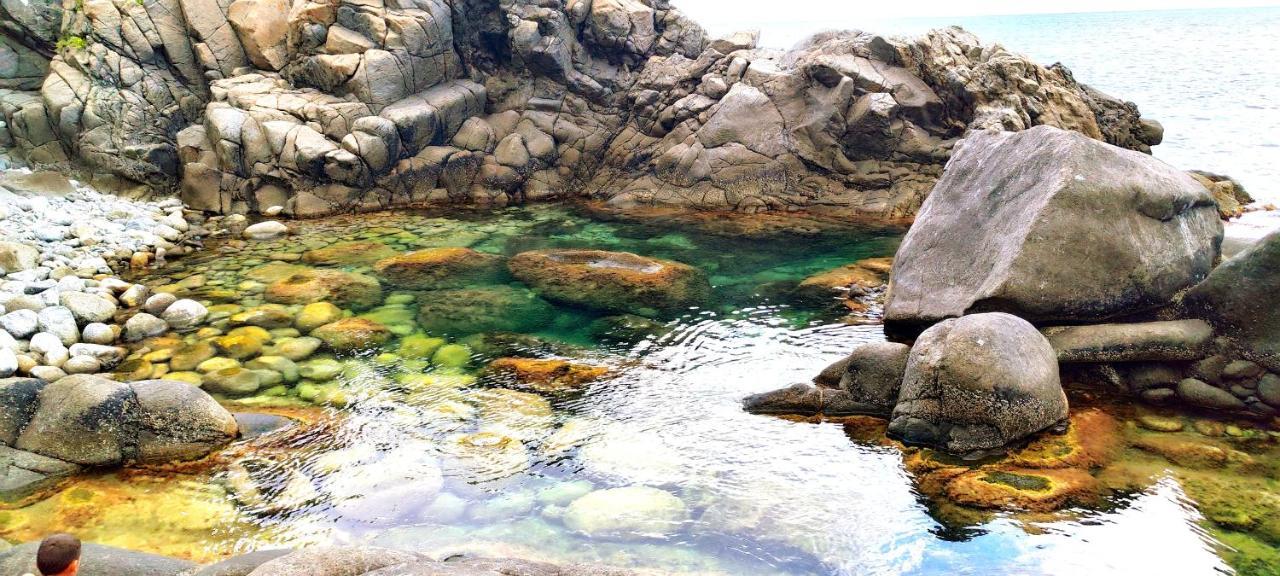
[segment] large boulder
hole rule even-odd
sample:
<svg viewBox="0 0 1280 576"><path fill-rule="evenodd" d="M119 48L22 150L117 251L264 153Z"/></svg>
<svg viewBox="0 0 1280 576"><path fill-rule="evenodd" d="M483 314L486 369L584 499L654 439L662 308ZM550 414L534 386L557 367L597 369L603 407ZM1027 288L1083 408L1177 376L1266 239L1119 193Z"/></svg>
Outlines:
<svg viewBox="0 0 1280 576"><path fill-rule="evenodd" d="M1206 356L1213 339L1213 329L1201 319L1124 324L1103 324L1044 328L1043 332L1063 363L1090 362L1180 361L1197 360Z"/></svg>
<svg viewBox="0 0 1280 576"><path fill-rule="evenodd" d="M982 313L940 322L922 333L911 350L903 382L888 430L890 437L911 445L929 446L960 455L974 455L997 449L1063 422L1067 417L1067 400L1060 381L1057 358L1048 341L1027 321L1005 313Z"/></svg>
<svg viewBox="0 0 1280 576"><path fill-rule="evenodd" d="M694 267L678 262L646 257L630 253L593 250L539 250L517 254L507 265L514 276L532 287L541 295L549 299L596 310L620 312L651 316L674 313L705 302L710 297L711 287L705 275Z"/></svg>
<svg viewBox="0 0 1280 576"><path fill-rule="evenodd" d="M1268 235L1241 253L1221 264L1201 283L1188 292L1184 302L1188 309L1210 321L1221 332L1228 335L1240 345L1251 359L1266 366L1271 370L1280 372L1280 295L1275 288L1280 285L1280 230Z"/></svg>
<svg viewBox="0 0 1280 576"><path fill-rule="evenodd" d="M2 390L14 393L9 396L35 405L16 409L15 413L27 415L13 444L15 448L77 464L92 466L112 466L128 461L163 462L201 458L236 437L239 429L232 415L199 389L182 382L157 380L122 383L91 375L71 375L42 386L36 395L24 393L30 386L20 382L8 381Z"/></svg>
<svg viewBox="0 0 1280 576"><path fill-rule="evenodd" d="M1210 193L1187 174L1146 155L1104 144L1077 133L1044 126L1016 133L977 132L962 141L899 249L894 264L885 313L886 323L919 327L972 312L1005 311L1035 322L1100 320L1166 305L1176 293L1205 278L1217 258L1224 231Z"/></svg>

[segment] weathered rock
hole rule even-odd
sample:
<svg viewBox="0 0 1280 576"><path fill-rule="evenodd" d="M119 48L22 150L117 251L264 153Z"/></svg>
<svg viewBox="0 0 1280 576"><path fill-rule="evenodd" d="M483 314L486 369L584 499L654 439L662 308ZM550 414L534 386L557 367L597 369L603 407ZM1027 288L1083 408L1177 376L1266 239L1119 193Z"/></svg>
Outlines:
<svg viewBox="0 0 1280 576"><path fill-rule="evenodd" d="M630 313L645 316L675 313L705 302L710 298L710 286L705 275L697 269L682 263L639 256L630 253L589 250L542 250L518 254L509 261L508 265L513 275L547 298L594 309Z"/></svg>
<svg viewBox="0 0 1280 576"><path fill-rule="evenodd" d="M850 393L845 390L814 386L806 383L797 383L785 388L748 396L743 401L743 410L755 414L839 417L861 415L886 415L883 407L858 401Z"/></svg>
<svg viewBox="0 0 1280 576"><path fill-rule="evenodd" d="M1059 361L1064 363L1081 362L1097 363L1147 361L1178 361L1197 360L1206 356L1213 339L1213 329L1206 323L1199 320L1176 321L1056 327L1041 329L1058 355Z"/></svg>
<svg viewBox="0 0 1280 576"><path fill-rule="evenodd" d="M848 358L844 371L839 382L839 387L848 393L853 401L866 406L873 407L874 412L864 412L869 415L889 416L897 402L906 369L910 348L901 344L885 342L860 345Z"/></svg>
<svg viewBox="0 0 1280 576"><path fill-rule="evenodd" d="M389 285L412 290L436 290L458 288L493 280L500 270L501 257L480 253L468 248L449 247L427 249L390 257L376 262L373 268L378 277Z"/></svg>
<svg viewBox="0 0 1280 576"><path fill-rule="evenodd" d="M1220 332L1237 342L1245 351L1248 357L1274 371L1280 371L1280 315L1276 312L1280 305L1275 287L1280 284L1280 231L1268 235L1249 248L1218 266L1204 281L1190 290L1184 299L1184 304L1194 313L1209 320Z"/></svg>
<svg viewBox="0 0 1280 576"><path fill-rule="evenodd" d="M972 312L1005 311L1033 321L1094 321L1164 305L1179 291L1206 277L1216 259L1224 231L1208 192L1184 173L1147 156L1103 144L1078 134L1046 126L1017 133L977 132L963 141L896 254L885 314L886 323L920 326Z"/></svg>
<svg viewBox="0 0 1280 576"><path fill-rule="evenodd" d="M333 270L318 269L298 272L270 284L265 293L266 301L284 304L305 304L323 301L327 301L341 307L363 309L375 306L382 301L382 287L376 279L360 274Z"/></svg>
<svg viewBox="0 0 1280 576"><path fill-rule="evenodd" d="M236 0L227 7L227 19L235 30L246 56L256 67L266 70L280 70L287 62L286 36L288 32L288 20L290 4L285 0Z"/></svg>
<svg viewBox="0 0 1280 576"><path fill-rule="evenodd" d="M982 313L944 321L923 332L912 347L902 386L888 431L889 436L911 445L924 445L963 455L997 449L1063 422L1067 416L1067 402L1059 378L1056 355L1046 339L1028 322L1012 315L1001 313Z"/></svg>
<svg viewBox="0 0 1280 576"><path fill-rule="evenodd" d="M344 576L365 574L383 568L408 563L420 563L425 561L420 555L409 552L370 547L316 547L302 549L266 562L249 572L247 576Z"/></svg>
<svg viewBox="0 0 1280 576"><path fill-rule="evenodd" d="M142 462L163 462L201 458L236 437L239 429L234 417L207 394L196 387L184 383L164 380L148 380L129 383L137 400L139 413L136 447L136 459Z"/></svg>
<svg viewBox="0 0 1280 576"><path fill-rule="evenodd" d="M9 273L24 271L36 267L40 254L39 250L32 246L16 242L5 241L0 243L0 268Z"/></svg>

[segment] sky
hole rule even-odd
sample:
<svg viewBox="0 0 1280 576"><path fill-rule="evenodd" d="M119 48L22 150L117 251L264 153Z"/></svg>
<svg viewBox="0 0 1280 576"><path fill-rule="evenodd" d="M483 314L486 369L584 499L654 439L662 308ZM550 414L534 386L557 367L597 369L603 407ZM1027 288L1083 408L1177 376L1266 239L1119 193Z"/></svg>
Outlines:
<svg viewBox="0 0 1280 576"><path fill-rule="evenodd" d="M842 0L680 0L671 0L673 4L709 30L714 35L721 35L738 30L758 29L763 31L762 45L787 45L799 28L807 28L812 31L836 28L849 28L892 32L891 21L906 18L927 18L1014 14L1235 7L1254 6L1279 6L1280 0L1087 0L1029 2L1025 0L991 0L966 2L961 0L912 0L895 2Z"/></svg>

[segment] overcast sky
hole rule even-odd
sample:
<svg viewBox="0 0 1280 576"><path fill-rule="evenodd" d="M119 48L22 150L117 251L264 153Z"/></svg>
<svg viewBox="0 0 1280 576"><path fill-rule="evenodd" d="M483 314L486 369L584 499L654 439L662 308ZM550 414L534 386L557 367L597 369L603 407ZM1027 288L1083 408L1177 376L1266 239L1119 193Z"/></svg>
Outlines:
<svg viewBox="0 0 1280 576"><path fill-rule="evenodd" d="M1198 8L1236 6L1280 6L1280 0L1097 0L1053 1L1034 3L1023 0L986 0L982 1L942 0L869 1L846 0L672 0L672 4L681 9L716 35L744 29L761 29L764 33L763 43L776 45L783 39L789 40L800 26L817 30L835 28L853 28L875 31L885 30L885 22L906 18L1069 12Z"/></svg>

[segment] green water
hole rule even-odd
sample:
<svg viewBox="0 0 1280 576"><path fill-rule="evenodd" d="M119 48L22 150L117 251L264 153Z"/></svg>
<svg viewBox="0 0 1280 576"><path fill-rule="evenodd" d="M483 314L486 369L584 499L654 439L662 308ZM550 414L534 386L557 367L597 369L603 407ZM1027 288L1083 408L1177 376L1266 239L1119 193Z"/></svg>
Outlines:
<svg viewBox="0 0 1280 576"><path fill-rule="evenodd" d="M456 245L506 257L537 248L584 248L624 251L683 262L705 271L714 287L711 302L669 317L616 319L616 315L560 305L521 335L426 334L416 312L426 302L440 309L439 294L386 291L381 306L353 312L389 325L397 336L376 350L344 356L321 351L298 363L333 364L337 376L264 386L252 395L224 399L234 411L270 411L298 418L296 425L235 444L200 467L91 476L28 508L0 512L0 534L19 540L56 528L108 543L207 560L256 549L317 543L363 543L410 549L441 556L456 553L522 557L558 562L595 562L667 574L1195 574L1230 570L1223 557L1249 574L1266 574L1279 534L1259 519L1280 509L1274 501L1204 515L1197 499L1244 487L1254 495L1274 492L1276 443L1265 431L1250 430L1250 440L1218 439L1254 459L1250 466L1223 465L1221 486L1204 487L1204 470L1174 464L1126 445L1119 465L1096 466L1090 472L1107 479L1112 495L1093 505L1034 515L960 510L913 482L901 451L861 425L795 422L743 413L741 397L808 379L859 343L884 339L879 325L847 318L841 307L797 303L789 294L807 276L866 258L893 255L900 232L802 221L767 227L756 221L612 218L567 207L524 207L494 213L398 213L298 222L292 237L268 242L210 241L204 250L143 278L153 286L206 301L222 319L207 331L149 343L153 373L167 370L165 349L217 337L233 313L263 304L264 283L250 279L264 266L347 241L377 241L397 252ZM484 370L493 359L509 355L559 357L611 371L577 393L544 395L508 390ZM591 508L588 493L639 486L644 529L600 531L590 525L618 512ZM426 353L402 344L441 336L464 355ZM1116 408L1127 444L1148 435ZM266 351L298 335L287 328L272 331ZM368 272L368 262L334 266L351 272ZM508 276L480 285L522 287Z"/></svg>

